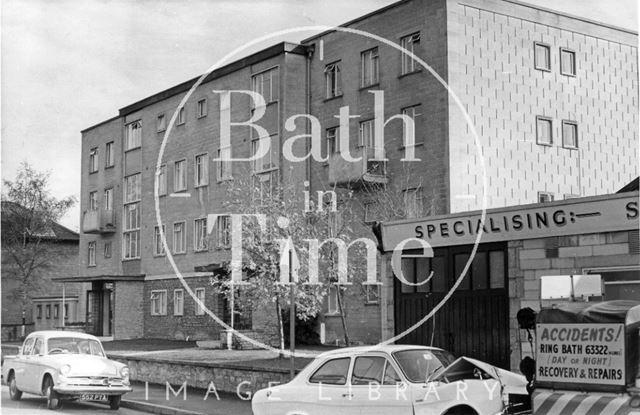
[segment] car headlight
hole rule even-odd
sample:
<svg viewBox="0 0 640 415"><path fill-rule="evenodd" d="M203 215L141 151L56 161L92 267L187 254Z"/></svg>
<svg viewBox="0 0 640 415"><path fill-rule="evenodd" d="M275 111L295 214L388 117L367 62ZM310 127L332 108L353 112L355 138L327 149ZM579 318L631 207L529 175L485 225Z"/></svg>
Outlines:
<svg viewBox="0 0 640 415"><path fill-rule="evenodd" d="M61 375L66 376L70 373L71 369L71 366L67 364L64 364L60 369L60 371Z"/></svg>
<svg viewBox="0 0 640 415"><path fill-rule="evenodd" d="M120 369L120 375L127 384L129 381L129 368L126 366L125 366Z"/></svg>

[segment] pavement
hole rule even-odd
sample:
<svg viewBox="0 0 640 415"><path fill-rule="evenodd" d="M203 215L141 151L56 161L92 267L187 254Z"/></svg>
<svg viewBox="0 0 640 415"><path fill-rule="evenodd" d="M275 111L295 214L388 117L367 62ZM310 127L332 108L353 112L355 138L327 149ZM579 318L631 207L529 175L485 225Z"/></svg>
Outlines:
<svg viewBox="0 0 640 415"><path fill-rule="evenodd" d="M213 389L208 391L187 386L184 390L179 391L177 386L173 386L173 391L165 386L148 383L133 383L133 391L124 396L120 406L139 411L161 415L252 415L250 397L243 393L239 395L220 392L215 393Z"/></svg>

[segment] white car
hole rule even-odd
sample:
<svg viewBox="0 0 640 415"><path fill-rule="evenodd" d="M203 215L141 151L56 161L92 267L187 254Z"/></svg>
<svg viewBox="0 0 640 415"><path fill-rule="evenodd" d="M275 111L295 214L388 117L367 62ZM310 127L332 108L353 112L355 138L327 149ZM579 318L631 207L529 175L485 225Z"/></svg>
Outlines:
<svg viewBox="0 0 640 415"><path fill-rule="evenodd" d="M525 377L476 360L462 357L456 360L449 352L433 347L402 345L390 345L379 347L360 347L340 349L321 354L289 383L270 387L256 392L252 400L253 415L403 415L478 414L528 413L529 408Z"/></svg>
<svg viewBox="0 0 640 415"><path fill-rule="evenodd" d="M25 340L18 355L5 357L2 369L3 378L9 386L9 392L11 400L19 400L24 392L47 397L47 408L58 409L62 399L107 402L113 410L119 408L122 395L131 391L128 366L108 359L98 338L84 333L65 331L40 331L30 334Z"/></svg>

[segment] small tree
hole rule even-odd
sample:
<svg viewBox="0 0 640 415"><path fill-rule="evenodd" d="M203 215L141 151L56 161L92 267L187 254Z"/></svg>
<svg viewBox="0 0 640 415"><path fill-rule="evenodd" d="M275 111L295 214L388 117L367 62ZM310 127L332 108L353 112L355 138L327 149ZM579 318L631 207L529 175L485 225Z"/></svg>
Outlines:
<svg viewBox="0 0 640 415"><path fill-rule="evenodd" d="M39 288L41 273L49 269L56 259L44 242L55 237L53 230L55 223L77 201L72 196L60 200L50 195L48 187L49 173L37 172L28 163L23 162L14 181L4 180L4 184L6 191L2 196L2 254L3 278L14 278L18 283L13 295L16 299L21 301L23 313L30 299L30 293Z"/></svg>

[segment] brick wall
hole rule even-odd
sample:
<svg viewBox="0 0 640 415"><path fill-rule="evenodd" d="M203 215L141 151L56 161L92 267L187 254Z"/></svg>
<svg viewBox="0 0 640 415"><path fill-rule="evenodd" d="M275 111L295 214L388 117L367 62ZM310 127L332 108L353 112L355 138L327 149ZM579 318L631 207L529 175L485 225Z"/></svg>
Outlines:
<svg viewBox="0 0 640 415"><path fill-rule="evenodd" d="M113 337L118 340L123 339L133 339L143 337L144 333L144 281L115 281L114 286L115 292L113 310Z"/></svg>
<svg viewBox="0 0 640 415"><path fill-rule="evenodd" d="M523 356L531 356L531 349L526 338L526 331L518 329L516 314L521 308L528 307L540 311L540 298L539 285L541 276L581 274L587 269L627 266L639 266L640 256L630 250L629 239L631 232L613 232L606 233L566 236L555 238L545 238L520 241L509 241L508 248L510 323L511 368L517 371L521 357L521 352ZM547 250L550 244L558 247L556 254Z"/></svg>

